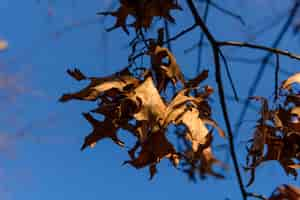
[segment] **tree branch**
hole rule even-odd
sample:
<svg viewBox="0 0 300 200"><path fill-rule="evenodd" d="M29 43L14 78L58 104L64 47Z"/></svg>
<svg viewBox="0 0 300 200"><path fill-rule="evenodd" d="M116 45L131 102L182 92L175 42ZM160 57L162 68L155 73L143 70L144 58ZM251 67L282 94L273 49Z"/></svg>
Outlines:
<svg viewBox="0 0 300 200"><path fill-rule="evenodd" d="M195 24L191 26L190 27L185 29L178 33L174 36L171 38L170 38L164 42L164 44L168 44L168 43L177 39L189 32L193 30L197 27L197 24Z"/></svg>
<svg viewBox="0 0 300 200"><path fill-rule="evenodd" d="M219 54L219 47L217 42L213 36L210 32L207 27L198 13L194 4L192 0L186 0L186 1L191 12L197 25L198 25L203 32L207 38L212 48L213 52L215 67L215 76L218 88L219 97L222 110L227 130L228 134L229 141L230 151L234 166L235 171L242 196L244 200L248 199L247 198L247 193L244 187L244 186L239 168L233 139L233 133L231 127L230 121L227 110L227 106L226 103L224 90L222 82L221 70L221 66Z"/></svg>
<svg viewBox="0 0 300 200"><path fill-rule="evenodd" d="M297 55L292 54L286 51L282 51L275 48L279 45L279 44L286 33L292 22L296 14L299 7L299 1L296 1L286 22L279 33L277 38L274 42L272 46L272 48L269 48L257 45L252 45L245 43L232 42L226 43L231 45L232 46L244 46L263 50L268 51L267 55L263 58L261 65L254 79L248 92L247 96L253 96L260 81L265 71L267 64L269 61L273 53L287 56L291 58L298 59L298 61L300 57ZM247 109L251 101L247 101L243 107L241 112L238 118L238 122L237 123L239 124L243 121L247 111ZM239 131L239 127L237 127L235 131L237 134Z"/></svg>
<svg viewBox="0 0 300 200"><path fill-rule="evenodd" d="M282 55L287 56L293 59L300 60L300 55L294 54L287 51L278 49L276 48L253 44L244 42L230 41L218 41L218 46L229 46L246 47L261 50L269 52L271 54L278 54Z"/></svg>

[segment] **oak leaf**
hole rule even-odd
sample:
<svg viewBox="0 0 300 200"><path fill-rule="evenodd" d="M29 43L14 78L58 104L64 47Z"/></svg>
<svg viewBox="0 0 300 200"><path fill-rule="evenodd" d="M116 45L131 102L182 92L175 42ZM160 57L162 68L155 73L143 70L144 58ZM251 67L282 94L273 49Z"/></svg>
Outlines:
<svg viewBox="0 0 300 200"><path fill-rule="evenodd" d="M145 142L141 144L141 151L139 154L137 158L132 158L134 159L124 162L130 164L136 168L139 169L147 166L156 164L160 162L163 158L175 159L177 158L178 160L178 157L173 155L177 154L175 149L172 144L168 141L165 135L165 130L159 130L156 132L151 133ZM176 163L178 161L172 161Z"/></svg>
<svg viewBox="0 0 300 200"><path fill-rule="evenodd" d="M117 130L120 128L114 124L110 119L106 119L103 121L99 121L94 118L91 114L87 113L83 113L83 115L88 122L92 125L93 129L93 131L87 136L85 138L84 144L82 145L81 150L84 150L87 146L94 147L97 142L105 138L109 138L115 143L122 147L124 146L124 142L118 139L117 134Z"/></svg>
<svg viewBox="0 0 300 200"><path fill-rule="evenodd" d="M95 101L99 96L105 92L110 96L114 96L123 91L130 85L137 85L139 82L139 80L132 76L130 72L126 70L124 70L119 73L116 73L110 76L106 77L99 78L93 77L89 77L88 80L90 80L90 84L86 87L78 92L65 94L58 101L65 102L73 99L91 101ZM70 71L69 74L71 73L73 77L74 76L79 76L78 71L75 75L75 73Z"/></svg>
<svg viewBox="0 0 300 200"><path fill-rule="evenodd" d="M130 15L136 20L129 26L133 26L137 30L143 29L148 29L151 25L154 17L160 17L165 19L175 24L175 20L170 14L170 10L181 10L181 8L175 0L148 0L140 1L124 0L120 0L120 7L116 11L110 12L100 12L97 14L104 15L110 15L116 18L116 23L110 28L106 31L110 31L116 28L121 27L128 35L129 33L127 26L127 20Z"/></svg>

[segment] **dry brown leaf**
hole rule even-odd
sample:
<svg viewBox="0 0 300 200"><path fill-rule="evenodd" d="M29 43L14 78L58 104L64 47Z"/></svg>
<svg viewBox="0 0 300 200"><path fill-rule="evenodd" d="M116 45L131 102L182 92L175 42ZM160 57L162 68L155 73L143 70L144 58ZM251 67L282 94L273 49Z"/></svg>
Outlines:
<svg viewBox="0 0 300 200"><path fill-rule="evenodd" d="M87 136L85 138L84 144L82 145L81 150L83 150L88 146L94 147L96 143L100 140L105 138L109 138L113 141L120 146L124 147L124 143L118 139L117 135L117 131L119 128L109 119L105 119L103 122L101 121L96 120L93 116L88 113L83 113L83 115L88 122L92 125L93 129L93 131Z"/></svg>
<svg viewBox="0 0 300 200"><path fill-rule="evenodd" d="M124 162L130 164L136 168L138 169L151 165L159 163L163 158L175 158L172 155L176 154L175 148L173 146L167 139L165 135L165 130L159 130L159 131L151 133L145 142L141 144L141 151L138 156L138 157L131 160Z"/></svg>
<svg viewBox="0 0 300 200"><path fill-rule="evenodd" d="M201 153L200 160L201 164L199 170L200 175L204 176L205 174L209 174L218 178L224 178L224 176L214 171L213 168L214 165L217 164L223 167L224 167L224 164L220 161L215 158L212 152L212 151L211 147L207 147L209 148L205 148Z"/></svg>
<svg viewBox="0 0 300 200"><path fill-rule="evenodd" d="M159 91L164 90L165 90L169 81L170 81L175 85L177 81L180 81L183 85L185 84L185 80L181 71L178 65L174 56L167 48L159 46L155 44L151 44L155 46L150 48L150 49L149 53L151 57L151 64L153 69L155 73L155 76L157 80L157 87ZM168 62L164 62L164 59L168 60L166 61Z"/></svg>
<svg viewBox="0 0 300 200"><path fill-rule="evenodd" d="M207 86L202 88L201 93L196 89L201 81L207 78L207 70L200 74L186 84L175 58L169 50L155 44L150 51L152 66L154 77L149 69L139 79L135 77L126 69L107 77L100 78L94 77L87 77L77 69L67 71L70 76L79 81L84 80L90 80L90 84L79 92L63 95L60 100L64 102L73 99L85 100L89 101L96 100L102 100L98 103L98 107L91 111L97 114L101 114L104 120L100 122L88 113L83 114L93 127L92 133L87 136L81 149L84 150L87 146L94 147L97 142L104 138L109 138L119 145L124 147L124 143L117 138L117 130L122 129L128 131L136 138L136 143L128 152L131 160L125 162L138 169L146 167L149 167L150 179L158 172L156 166L163 158L168 158L175 167L179 165L182 159L186 159L183 154L177 153L174 147L166 137L166 130L171 123L175 124L177 129L182 125L186 128L182 134L185 138L184 141L188 146L194 160L193 162L187 161L192 166L196 162L197 166L195 169L202 177L206 174L210 174L217 177L222 177L218 173L214 172L212 168L214 164L221 164L214 156L211 149L212 135L207 126L215 128L223 138L225 135L215 121L211 119L211 109L207 100L213 91L211 87ZM137 3L124 0L118 12L110 13L118 17L116 27L123 26L124 30L127 26L123 24L131 10L126 10L126 7L134 7ZM165 102L160 93L161 88L164 90L170 80L174 85L180 80L184 88L177 92L170 101ZM151 3L159 2L155 0ZM167 15L166 13L158 15ZM155 13L156 11L148 11Z"/></svg>
<svg viewBox="0 0 300 200"><path fill-rule="evenodd" d="M218 173L213 170L213 166L217 164L218 165L225 169L226 168L228 168L222 162L216 159L212 152L211 145L213 138L211 133L209 133L206 137L206 143L202 145L200 145L197 151L198 152L195 152L191 149L185 152L185 158L187 162L191 164L190 168L187 170L185 170L189 175L190 178L194 179L195 175L194 176L195 172L198 172L201 178L206 178L204 177L208 174L214 176L217 178L224 178L224 176L219 173Z"/></svg>
<svg viewBox="0 0 300 200"><path fill-rule="evenodd" d="M259 157L259 158L263 155L264 149L264 147L266 143L266 135L267 131L265 126L257 126L255 132L254 131L253 142L251 148L249 152L252 156Z"/></svg>
<svg viewBox="0 0 300 200"><path fill-rule="evenodd" d="M169 125L169 123L174 123L179 116L185 112L188 108L186 105L188 102L194 105L195 107L203 101L203 99L201 98L196 98L192 96L189 96L188 94L190 90L189 88L188 88L180 90L177 94L176 94L168 105L164 114L162 125L163 126L165 127Z"/></svg>
<svg viewBox="0 0 300 200"><path fill-rule="evenodd" d="M139 121L148 121L152 120L156 121L163 118L164 113L166 108L166 106L154 84L153 80L151 76L148 76L141 84L134 89L128 98L130 99L137 104L141 104L138 112L134 114L135 119Z"/></svg>
<svg viewBox="0 0 300 200"><path fill-rule="evenodd" d="M100 12L96 14L103 15L111 15L115 17L116 17L116 21L114 25L110 28L107 29L107 31L110 31L119 27L121 27L128 35L129 33L129 31L128 31L126 22L129 15L134 15L135 11L134 12L134 7L127 4L121 4L117 11L113 12ZM122 1L125 2L127 1Z"/></svg>
<svg viewBox="0 0 300 200"><path fill-rule="evenodd" d="M202 120L204 123L205 124L209 125L216 129L219 134L221 137L225 137L225 132L221 129L217 123L217 122L212 119L207 118L203 118Z"/></svg>
<svg viewBox="0 0 300 200"><path fill-rule="evenodd" d="M290 113L300 117L300 107L296 106L297 107L293 107L290 112Z"/></svg>
<svg viewBox="0 0 300 200"><path fill-rule="evenodd" d="M139 82L139 80L132 76L129 71L123 70L125 71L119 72L121 73L116 73L110 76L101 78L94 78L96 77L87 78L90 80L90 84L85 88L81 90L78 92L68 94L64 94L58 101L65 102L73 99L91 101L95 101L99 96L105 92L107 92L107 94L111 94L113 96L119 92L125 91L123 90L130 85L137 85Z"/></svg>
<svg viewBox="0 0 300 200"><path fill-rule="evenodd" d="M199 115L199 113L197 109L193 108L190 109L192 110L188 110L183 113L180 118L177 119L175 123L179 125L179 124L183 124L187 127L187 131L186 138L187 140L191 141L192 145L192 150L195 152L197 152L199 145L204 145L206 142L206 136L207 136L209 132L203 121L198 117Z"/></svg>
<svg viewBox="0 0 300 200"><path fill-rule="evenodd" d="M192 148L195 152L198 150L198 146L206 143L207 142L206 138L208 134L208 130L206 124L216 128L220 135L224 138L225 134L223 131L217 124L214 120L207 118L201 119L199 111L196 107L205 100L201 96L197 98L188 95L190 89L188 87L187 89L183 89L177 93L169 104L166 110L163 123L161 124L165 127L170 123L174 123L178 125L181 124L185 125L187 128L187 133L186 138L192 142Z"/></svg>
<svg viewBox="0 0 300 200"><path fill-rule="evenodd" d="M148 29L150 27L154 17L159 17L164 18L169 21L173 23L175 22L174 18L170 15L170 11L175 9L177 10L181 10L181 7L177 3L177 1L173 0L150 0L140 1L124 0L120 0L120 6L117 11L111 12L100 12L97 14L106 15L111 15L116 17L116 22L112 27L106 30L110 31L116 28L121 27L128 35L129 33L127 26L127 18L130 16L134 17L135 21L131 25L135 27L136 30L144 29Z"/></svg>
<svg viewBox="0 0 300 200"><path fill-rule="evenodd" d="M79 81L87 79L87 77L78 69L76 68L72 70L68 69L67 72L70 76L74 78L74 79Z"/></svg>
<svg viewBox="0 0 300 200"><path fill-rule="evenodd" d="M101 114L108 118L112 119L116 119L120 118L121 114L120 102L108 102L110 103L101 102L96 109L94 109L90 112Z"/></svg>
<svg viewBox="0 0 300 200"><path fill-rule="evenodd" d="M297 73L291 76L286 80L284 81L281 87L283 89L290 89L291 85L295 83L300 83L300 73Z"/></svg>

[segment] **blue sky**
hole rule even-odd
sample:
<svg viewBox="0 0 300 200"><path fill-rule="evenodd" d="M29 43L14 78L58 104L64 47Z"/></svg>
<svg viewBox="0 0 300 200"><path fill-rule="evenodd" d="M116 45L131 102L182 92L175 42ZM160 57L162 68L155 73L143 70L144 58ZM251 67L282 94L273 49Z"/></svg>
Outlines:
<svg viewBox="0 0 300 200"><path fill-rule="evenodd" d="M8 41L9 47L7 51L0 53L0 78L8 78L5 86L0 88L1 125L0 130L0 199L9 200L27 199L32 200L60 200L69 199L78 200L87 199L91 200L106 199L170 199L174 200L186 198L233 199L240 199L240 195L236 182L232 166L226 174L226 180L216 180L210 177L195 184L188 181L186 176L172 167L169 162L163 161L159 166L159 172L153 181L148 181L148 170L136 170L128 166L121 166L122 162L128 159L127 153L109 141L102 141L92 150L79 152L84 136L92 129L80 114L93 107L94 103L71 102L67 104L61 104L57 101L62 93L75 91L84 85L75 82L65 73L68 68L78 67L88 75L103 76L112 73L126 65L128 53L127 44L128 36L119 29L107 34L103 29L111 26L112 18L107 18L104 22L94 13L105 10L110 4L109 0L72 1L38 0L21 1L13 0L0 0L0 38ZM236 20L227 16L212 8L208 20L209 27L218 39L259 42L266 45L270 45L283 22L285 14L291 6L292 1L271 1L229 0L216 2L237 13L243 17L247 24L243 26ZM248 190L269 195L276 186L283 183L299 184L291 177L287 177L277 163L271 162L258 168L256 182ZM184 54L184 50L189 48L199 40L199 30L195 31L173 43L173 51L186 77L193 77L195 73L197 50ZM240 96L245 98L252 79L260 64L252 65L235 62L230 62L230 69ZM256 94L272 98L274 84L274 68L268 67ZM256 58L264 55L264 52L224 47L225 54L229 57ZM289 31L279 47L299 54L300 39ZM177 24L170 27L172 36L182 28L192 25L189 12L176 13ZM202 67L211 69L210 78L207 83L215 87L210 48L204 48ZM255 124L251 121L244 123L239 135L239 142L250 138ZM292 73L298 70L299 62L281 57L281 67ZM235 122L241 107L238 103L229 101L232 125ZM216 95L215 94L213 105L215 119L225 128ZM255 32L273 20L278 21L279 25L261 34L254 40ZM245 145L237 144L240 164L245 165ZM247 120L256 120L257 111L248 111ZM216 152L221 160L227 160L227 154L221 149ZM224 80L227 94L233 96L227 79L224 75ZM284 80L288 75L280 74L280 81ZM248 180L250 174L245 174L244 181ZM225 143L220 138L216 142ZM198 8L203 11L203 5Z"/></svg>

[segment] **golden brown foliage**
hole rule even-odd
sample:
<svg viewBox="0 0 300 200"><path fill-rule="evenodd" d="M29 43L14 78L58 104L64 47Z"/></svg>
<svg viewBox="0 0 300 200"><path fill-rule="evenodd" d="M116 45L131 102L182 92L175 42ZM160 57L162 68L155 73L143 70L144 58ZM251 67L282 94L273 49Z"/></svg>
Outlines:
<svg viewBox="0 0 300 200"><path fill-rule="evenodd" d="M87 77L77 69L67 71L70 76L79 81L84 80L89 80L90 84L86 87L78 92L63 95L60 99L61 103L74 99L88 101L92 101L99 100L98 107L90 112L102 115L105 119L100 122L89 113L82 114L92 126L93 130L85 139L82 150L89 146L94 147L97 142L105 138L109 138L121 147L125 145L117 136L117 131L121 129L131 132L136 138L136 143L129 151L130 160L123 162L129 164L138 169L148 167L150 172L150 179L154 176L157 171L156 166L162 159L167 158L172 162L175 167L182 163L186 172L192 177L196 171L203 177L208 174L218 177L224 177L213 170L213 165L222 163L214 157L211 146L213 136L208 127L216 128L221 137L225 137L224 132L219 128L217 124L211 117L211 109L207 100L213 91L210 86L201 87L197 86L209 76L207 69L193 79L186 81L178 65L174 56L169 49L160 46L153 40L149 48L148 54L151 60L151 65L150 70L146 69L142 75L135 75L127 68L110 76L101 78L95 77ZM172 124L176 126L177 131L186 145L182 151L175 148L167 136L168 127ZM183 87L178 87L177 91L168 102L160 94L165 90L169 82L176 87L179 80ZM168 59L169 63L162 62L165 57Z"/></svg>
<svg viewBox="0 0 300 200"><path fill-rule="evenodd" d="M243 199L250 197L267 200L264 196L248 192L245 188L240 171L234 143L234 136L231 126L225 98L225 91L222 80L222 57L236 100L238 97L229 70L228 64L222 52L221 47L226 46L247 47L266 51L277 55L275 88L276 92L275 102L270 106L267 98L256 96L249 98L261 102L260 117L257 121L253 136L249 142L246 170L250 171L251 175L248 186L254 182L256 168L267 161L277 161L288 175L298 176L296 169L300 168L300 94L293 90L294 83L300 83L300 73L296 74L284 81L278 93L279 54L300 60L299 56L274 48L242 42L218 41L209 30L199 13L192 0L187 0L186 2L194 19L194 25L182 31L170 39L167 22L175 23L175 19L171 15L171 10L182 10L177 0L120 0L120 6L116 11L99 12L100 15L112 15L115 19L115 24L107 31L120 28L129 35L129 27L135 28L136 37L130 42L132 51L128 58L129 64L126 68L108 77L87 77L78 69L70 70L66 72L77 81L90 80L89 85L78 92L64 94L60 99L62 103L70 100L97 101L99 106L88 113L82 113L86 120L92 125L93 129L91 133L85 137L81 150L89 147L93 148L101 139L108 138L121 147L130 146L118 138L118 130L125 130L135 137L135 145L128 150L130 159L124 162L138 169L148 167L151 180L157 172L157 166L163 158L170 160L175 168L181 166L183 171L187 173L190 179L195 179L197 174L202 178L211 175L217 178L224 177L214 169L216 164L224 169L225 165L213 155L212 143L215 129L221 137L225 137L225 133L212 118L212 110L208 100L214 89L209 86L199 86L208 76L208 70L204 70L192 79L186 80L181 68L171 51L170 43L198 26L206 37L213 52L215 68L215 80L217 84L220 103L228 134L229 150ZM299 199L299 189L287 185L278 188L269 200L290 199ZM159 28L157 39L149 38L145 35L156 17L165 20L165 28ZM135 60L142 56L148 56L151 65L147 67L137 67ZM175 148L174 143L168 136L169 127L173 128L179 142L179 147ZM219 7L208 0L207 3L234 17L241 18ZM169 84L172 84L174 91L170 96L165 97ZM296 3L287 24L292 23L293 14L300 4ZM264 58L261 69L265 68L269 55ZM101 116L102 120L98 120L92 115ZM164 41L164 30L168 38ZM136 70L144 70L139 75ZM199 49L203 42L203 37L200 42ZM248 108L248 101L244 104ZM133 22L127 22L132 18ZM142 48L138 49L141 43ZM167 44L168 48L163 46Z"/></svg>
<svg viewBox="0 0 300 200"><path fill-rule="evenodd" d="M297 178L298 174L296 170L300 167L299 163L300 159L300 113L299 94L294 92L291 87L295 83L300 83L299 78L299 74L295 74L284 81L281 87L281 98L275 102L274 108L270 110L267 99L260 97L253 97L251 98L262 102L262 107L260 113L261 117L257 122L256 128L254 134L251 147L249 147L247 161L248 167L245 169L251 170L251 178L248 184L249 186L254 180L255 168L264 162L272 160L278 161L288 176L290 174ZM281 101L285 101L282 104Z"/></svg>
<svg viewBox="0 0 300 200"><path fill-rule="evenodd" d="M138 1L134 0L120 0L120 7L116 11L110 12L100 12L97 14L104 15L110 15L115 17L116 19L115 25L107 30L110 31L116 28L120 27L128 34L129 34L127 22L127 18L130 16L134 17L135 21L128 26L132 26L137 30L143 29L148 29L152 22L154 17L158 17L163 18L175 24L175 19L170 15L170 11L175 9L177 10L181 10L181 8L177 2L177 0L142 0Z"/></svg>

